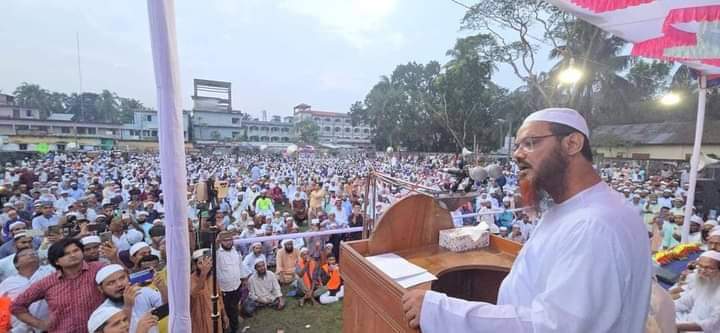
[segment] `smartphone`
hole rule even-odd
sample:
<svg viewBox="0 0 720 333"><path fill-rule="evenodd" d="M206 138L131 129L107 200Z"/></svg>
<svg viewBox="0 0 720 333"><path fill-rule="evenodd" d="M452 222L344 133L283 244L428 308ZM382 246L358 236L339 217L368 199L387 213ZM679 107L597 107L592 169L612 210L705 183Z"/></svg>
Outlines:
<svg viewBox="0 0 720 333"><path fill-rule="evenodd" d="M149 269L129 274L129 280L131 284L137 284L142 285L149 284L152 280L154 276L154 270L152 269Z"/></svg>
<svg viewBox="0 0 720 333"><path fill-rule="evenodd" d="M106 232L102 232L100 235L101 242L112 242L112 233L108 231Z"/></svg>
<svg viewBox="0 0 720 333"><path fill-rule="evenodd" d="M160 320L168 316L169 314L169 303L166 303L156 308L151 311L151 314L155 316Z"/></svg>
<svg viewBox="0 0 720 333"><path fill-rule="evenodd" d="M100 233L105 232L105 231L107 227L105 223L92 223L88 224L88 231L92 232L96 232Z"/></svg>
<svg viewBox="0 0 720 333"><path fill-rule="evenodd" d="M42 237L44 234L42 230L36 229L27 229L24 231L26 235L33 237Z"/></svg>

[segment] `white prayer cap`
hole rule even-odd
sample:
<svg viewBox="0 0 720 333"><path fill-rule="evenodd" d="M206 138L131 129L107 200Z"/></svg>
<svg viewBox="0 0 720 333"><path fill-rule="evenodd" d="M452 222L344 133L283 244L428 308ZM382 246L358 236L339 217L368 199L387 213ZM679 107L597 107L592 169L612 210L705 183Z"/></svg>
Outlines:
<svg viewBox="0 0 720 333"><path fill-rule="evenodd" d="M703 253L702 254L700 257L706 257L714 260L720 262L720 252L712 250L708 250Z"/></svg>
<svg viewBox="0 0 720 333"><path fill-rule="evenodd" d="M144 211L139 211L136 215L137 217L142 216L148 216L149 214L148 212Z"/></svg>
<svg viewBox="0 0 720 333"><path fill-rule="evenodd" d="M580 132L589 138L589 131L587 123L581 114L574 110L569 108L548 108L534 112L523 121L523 126L530 122L537 121L542 121L560 124L568 126Z"/></svg>
<svg viewBox="0 0 720 333"><path fill-rule="evenodd" d="M129 252L130 256L134 256L137 252L144 248L148 247L149 249L149 245L147 243L143 242L138 242L134 244L133 244L130 249Z"/></svg>
<svg viewBox="0 0 720 333"><path fill-rule="evenodd" d="M307 253L310 251L306 248L304 247L302 248L301 248L299 253L302 255L302 254Z"/></svg>
<svg viewBox="0 0 720 333"><path fill-rule="evenodd" d="M260 257L255 260L253 265L255 266L259 263L266 263L266 261L264 257Z"/></svg>
<svg viewBox="0 0 720 333"><path fill-rule="evenodd" d="M15 240L17 240L21 238L28 237L30 236L25 232L27 231L21 231L17 233L13 236L14 241Z"/></svg>
<svg viewBox="0 0 720 333"><path fill-rule="evenodd" d="M101 242L101 241L100 237L92 235L93 236L89 236L83 237L81 240L81 244L82 242L83 246L86 246L90 244L100 244Z"/></svg>
<svg viewBox="0 0 720 333"><path fill-rule="evenodd" d="M11 230L17 227L21 226L25 228L27 228L27 224L24 222L20 221L16 221L9 225L9 230Z"/></svg>
<svg viewBox="0 0 720 333"><path fill-rule="evenodd" d="M115 273L120 271L124 271L124 269L121 265L115 264L111 264L106 266L105 266L99 270L96 274L95 280L98 285L99 285L106 279L111 275Z"/></svg>
<svg viewBox="0 0 720 333"><path fill-rule="evenodd" d="M320 224L320 220L317 218L311 220L311 224Z"/></svg>
<svg viewBox="0 0 720 333"><path fill-rule="evenodd" d="M500 229L502 231L507 231L508 230L507 227L503 226L501 226Z"/></svg>
<svg viewBox="0 0 720 333"><path fill-rule="evenodd" d="M700 225L704 224L703 223L702 218L696 215L694 215L690 218L690 222L693 223Z"/></svg>
<svg viewBox="0 0 720 333"><path fill-rule="evenodd" d="M325 245L325 249L326 248L332 249L333 248L333 244L331 243L326 243Z"/></svg>
<svg viewBox="0 0 720 333"><path fill-rule="evenodd" d="M143 233L135 229L131 229L127 231L126 236L126 241L131 245L133 245L142 241L144 237Z"/></svg>
<svg viewBox="0 0 720 333"><path fill-rule="evenodd" d="M255 242L251 244L251 248L255 248L257 246L261 246L263 245L259 242Z"/></svg>
<svg viewBox="0 0 720 333"><path fill-rule="evenodd" d="M709 237L713 237L720 236L720 229L717 229L717 226L715 229L711 230L710 235L709 233Z"/></svg>
<svg viewBox="0 0 720 333"><path fill-rule="evenodd" d="M704 225L710 225L714 227L718 226L718 222L715 220L710 220L706 221Z"/></svg>
<svg viewBox="0 0 720 333"><path fill-rule="evenodd" d="M285 239L281 241L281 246L285 246L287 243L291 243L291 244L293 243L292 239Z"/></svg>
<svg viewBox="0 0 720 333"><path fill-rule="evenodd" d="M193 260L196 260L204 256L209 250L209 248L203 248L194 251L192 257Z"/></svg>
<svg viewBox="0 0 720 333"><path fill-rule="evenodd" d="M88 333L94 333L102 326L112 317L118 313L123 311L122 309L115 306L109 305L100 305L91 315L88 321Z"/></svg>

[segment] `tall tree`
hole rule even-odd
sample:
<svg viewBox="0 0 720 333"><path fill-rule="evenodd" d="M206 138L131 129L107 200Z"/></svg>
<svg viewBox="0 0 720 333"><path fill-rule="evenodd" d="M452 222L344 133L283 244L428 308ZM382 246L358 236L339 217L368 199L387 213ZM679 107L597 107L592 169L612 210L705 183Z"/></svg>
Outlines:
<svg viewBox="0 0 720 333"><path fill-rule="evenodd" d="M98 118L101 122L114 123L119 123L119 107L118 98L116 94L107 90L103 90L99 95L95 103L98 114Z"/></svg>
<svg viewBox="0 0 720 333"><path fill-rule="evenodd" d="M306 119L299 122L294 125L294 130L298 137L299 142L305 144L313 144L318 142L319 134L320 127L316 123L308 119Z"/></svg>

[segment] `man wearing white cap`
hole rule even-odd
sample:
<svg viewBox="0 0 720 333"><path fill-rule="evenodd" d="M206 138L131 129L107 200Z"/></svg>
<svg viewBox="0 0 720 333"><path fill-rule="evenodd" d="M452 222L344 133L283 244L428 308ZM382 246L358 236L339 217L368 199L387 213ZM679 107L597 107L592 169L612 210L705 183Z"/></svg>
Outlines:
<svg viewBox="0 0 720 333"><path fill-rule="evenodd" d="M697 267L698 273L692 288L683 293L681 297L675 301L676 317L677 327L678 331L689 331L720 332L720 252L710 250L703 253L698 260Z"/></svg>
<svg viewBox="0 0 720 333"><path fill-rule="evenodd" d="M262 243L258 242L254 242L250 247L250 252L244 257L243 263L249 271L254 271L254 264L256 260L261 259L266 260L265 254L262 253L263 248Z"/></svg>
<svg viewBox="0 0 720 333"><path fill-rule="evenodd" d="M254 261L254 268L255 272L249 279L249 293L248 300L243 306L244 315L248 316L252 316L258 308L265 307L269 307L281 310L285 307L285 302L282 296L282 292L277 278L273 272L267 270L266 262L263 257Z"/></svg>
<svg viewBox="0 0 720 333"><path fill-rule="evenodd" d="M519 168L520 191L526 204L537 207L544 195L555 201L544 214L516 259L510 272L501 285L496 304L461 300L433 291L412 289L403 296L403 308L411 327L420 327L424 333L447 332L643 332L649 307L652 269L647 232L641 218L625 202L624 198L603 182L593 167L588 127L583 117L576 110L553 108L535 112L525 119L517 134L514 156Z"/></svg>
<svg viewBox="0 0 720 333"><path fill-rule="evenodd" d="M707 243L707 250L709 250L720 251L720 228L716 227L709 232Z"/></svg>
<svg viewBox="0 0 720 333"><path fill-rule="evenodd" d="M299 251L294 248L293 239L285 239L281 242L282 248L277 251L276 269L275 273L278 279L281 284L291 284L295 279L295 269L299 256Z"/></svg>
<svg viewBox="0 0 720 333"><path fill-rule="evenodd" d="M18 252L24 249L32 249L32 237L24 232L19 232L14 234L14 241L15 253L12 254L0 260L0 281L4 280L18 273L13 262L15 257Z"/></svg>
<svg viewBox="0 0 720 333"><path fill-rule="evenodd" d="M157 331L158 319L149 312L145 314L139 319L135 329L131 332L127 314L119 308L112 306L107 306L99 308L91 314L87 324L89 333L147 333Z"/></svg>
<svg viewBox="0 0 720 333"><path fill-rule="evenodd" d="M102 243L100 237L94 235L86 236L80 239L84 247L83 249L84 259L87 262L94 262L100 260L100 251L99 251L101 243Z"/></svg>
<svg viewBox="0 0 720 333"><path fill-rule="evenodd" d="M130 331L135 333L135 328L139 319L142 315L163 304L163 300L161 294L157 291L151 288L134 285L130 285L129 277L127 272L123 266L116 264L112 264L104 267L97 272L95 280L100 291L106 298L99 308L112 306L123 309L128 314L130 314Z"/></svg>
<svg viewBox="0 0 720 333"><path fill-rule="evenodd" d="M141 270L139 263L142 258L151 254L151 249L148 243L142 242L134 243L129 250L129 258L132 264L131 271L135 272Z"/></svg>
<svg viewBox="0 0 720 333"><path fill-rule="evenodd" d="M701 244L703 243L701 228L702 228L703 222L702 218L694 214L690 219L690 230L688 242L690 243Z"/></svg>

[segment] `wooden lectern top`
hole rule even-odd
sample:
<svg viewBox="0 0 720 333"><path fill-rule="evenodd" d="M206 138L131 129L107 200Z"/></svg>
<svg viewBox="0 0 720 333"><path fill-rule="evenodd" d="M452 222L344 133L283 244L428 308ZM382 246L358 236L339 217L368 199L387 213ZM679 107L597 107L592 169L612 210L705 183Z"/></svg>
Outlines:
<svg viewBox="0 0 720 333"><path fill-rule="evenodd" d="M492 235L489 247L460 253L445 250L438 245L439 231L454 227L450 213L436 200L426 195L416 193L393 204L377 223L369 239L342 243L341 252L342 275L345 283L345 297L343 303L343 332L418 332L407 327L400 299L406 290L364 258L368 256L392 252L425 269L437 276L439 280L418 285L410 289L438 290L451 296L472 300L495 302L500 282L509 271L521 245Z"/></svg>

